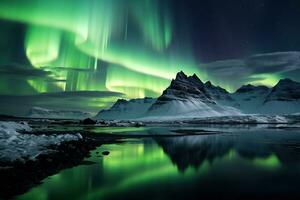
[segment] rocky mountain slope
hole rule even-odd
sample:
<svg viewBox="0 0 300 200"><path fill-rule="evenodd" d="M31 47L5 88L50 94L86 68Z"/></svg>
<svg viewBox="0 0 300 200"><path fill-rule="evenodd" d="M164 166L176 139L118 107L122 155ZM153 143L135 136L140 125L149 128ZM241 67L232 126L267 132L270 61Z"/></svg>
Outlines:
<svg viewBox="0 0 300 200"><path fill-rule="evenodd" d="M147 112L147 117L166 116L166 117L179 118L183 117L184 118L206 116L238 115L241 114L238 110L232 107L223 105L218 103L217 100L222 99L226 99L226 90L216 87L208 83L204 84L195 74L192 76L186 76L182 71L179 72L174 80L172 80L170 85L149 109Z"/></svg>

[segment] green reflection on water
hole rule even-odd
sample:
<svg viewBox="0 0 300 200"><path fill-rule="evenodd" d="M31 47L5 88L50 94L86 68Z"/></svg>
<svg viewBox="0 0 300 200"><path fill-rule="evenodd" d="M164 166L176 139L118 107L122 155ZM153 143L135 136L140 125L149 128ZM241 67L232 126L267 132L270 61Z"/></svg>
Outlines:
<svg viewBox="0 0 300 200"><path fill-rule="evenodd" d="M156 142L151 139L145 140L131 140L121 144L104 145L98 148L91 153L91 157L85 160L96 163L92 165L83 165L61 171L58 175L51 176L44 180L44 183L34 188L27 193L17 198L22 200L25 199L36 200L45 199L60 199L63 197L70 199L109 199L113 197L122 196L134 190L138 191L150 187L164 187L173 184L183 185L186 184L192 184L195 179L199 180L209 177L221 167L225 167L230 168L238 162L244 161L250 166L267 167L276 168L280 166L280 162L275 155L271 155L265 158L255 158L251 161L240 157L238 153L233 149L229 149L226 154L213 160L206 159L197 167L189 167L183 171L178 170L176 165ZM110 153L107 157L100 154L104 151L109 151Z"/></svg>
<svg viewBox="0 0 300 200"><path fill-rule="evenodd" d="M258 158L254 159L253 163L258 166L266 168L276 169L276 168L280 167L280 162L277 156L273 154L271 155L266 158Z"/></svg>
<svg viewBox="0 0 300 200"><path fill-rule="evenodd" d="M86 160L95 162L96 164L88 166L80 166L64 170L58 174L45 179L44 183L24 195L17 198L20 199L50 199L64 195L62 194L68 195L68 198L79 199L92 199L102 197L107 197L118 192L125 191L131 187L135 187L153 182L167 180L170 178L175 178L179 176L184 177L190 177L196 172L190 168L183 174L179 174L177 168L164 153L162 149L157 144L152 142L146 144L138 142L129 142L124 144L103 145L96 150L92 152L92 157ZM110 152L109 156L101 156L101 151L109 149ZM99 155L95 152L100 152Z"/></svg>
<svg viewBox="0 0 300 200"><path fill-rule="evenodd" d="M137 132L143 132L144 135L146 130L147 131L150 128L146 127L112 127L114 128L110 127L101 127L97 128L93 128L93 132L110 133L120 133Z"/></svg>

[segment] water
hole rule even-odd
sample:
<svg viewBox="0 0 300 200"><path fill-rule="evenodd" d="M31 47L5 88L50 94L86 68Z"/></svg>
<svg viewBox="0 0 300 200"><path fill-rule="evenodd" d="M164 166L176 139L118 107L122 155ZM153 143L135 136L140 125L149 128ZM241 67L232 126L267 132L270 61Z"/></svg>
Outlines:
<svg viewBox="0 0 300 200"><path fill-rule="evenodd" d="M144 134L148 137L130 138L124 139L122 143L103 145L91 152L91 157L85 159L94 163L87 165L82 165L61 171L57 174L46 178L43 182L26 193L16 198L18 199L43 200L70 199L187 199L214 198L218 199L237 198L292 198L300 198L300 132L298 128L240 127L206 127L207 130L222 130L221 134L177 136L171 137L162 136L150 137L151 134L163 135L172 129L168 127L160 128L124 129L106 129L106 131L123 134ZM104 151L109 151L110 155L104 156L100 153ZM93 134L100 134L100 130ZM196 130L200 127L189 129Z"/></svg>

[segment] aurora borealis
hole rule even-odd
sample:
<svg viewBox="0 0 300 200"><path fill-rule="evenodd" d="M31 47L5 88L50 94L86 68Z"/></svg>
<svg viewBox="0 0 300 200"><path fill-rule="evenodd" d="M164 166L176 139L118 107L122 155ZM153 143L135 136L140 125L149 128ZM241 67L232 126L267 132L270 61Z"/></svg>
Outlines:
<svg viewBox="0 0 300 200"><path fill-rule="evenodd" d="M233 12L225 15L227 7L222 10L222 5L217 6L218 1L202 2L190 0L186 1L156 0L84 0L0 0L0 95L2 95L1 106L5 107L10 98L17 94L26 98L28 103L26 108L31 106L31 100L34 106L57 107L55 103L45 103L41 94L50 93L69 93L81 91L97 91L102 94L94 96L81 96L82 101L72 107L73 99L69 95L67 101L63 95L62 100L71 109L86 109L92 112L96 112L100 109L108 106L118 98L128 98L157 97L167 87L178 71L182 70L189 75L195 73L204 81L210 80L214 83L232 91L244 83L273 85L282 77L290 77L296 79L299 73L298 38L294 43L290 42L282 46L283 37L287 38L292 31L294 36L300 30L288 29L281 38L277 38L278 28L268 24L266 30L257 27L255 32L244 33L253 29L261 23L261 17L274 6L278 8L283 6L267 0L263 1L233 1L227 4L232 6ZM258 38L264 42L269 32L274 34L273 40L274 44L262 47ZM296 1L291 0L284 3L283 9L289 9L294 6L300 6ZM288 20L294 16L283 16L279 14L278 23L284 24L284 19ZM241 15L239 20L233 24L232 19L236 15ZM297 15L296 10L291 10L292 15ZM248 10L247 14L242 14L243 9ZM58 102L60 98L58 97L51 102ZM265 24L273 20L267 18ZM241 47L241 40L246 46ZM212 13L219 13L212 17Z"/></svg>

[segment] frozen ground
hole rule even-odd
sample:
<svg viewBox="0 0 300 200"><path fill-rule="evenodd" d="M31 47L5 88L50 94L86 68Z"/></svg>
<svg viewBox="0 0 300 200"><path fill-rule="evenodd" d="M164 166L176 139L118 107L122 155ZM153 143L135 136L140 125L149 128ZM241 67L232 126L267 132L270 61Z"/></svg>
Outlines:
<svg viewBox="0 0 300 200"><path fill-rule="evenodd" d="M32 128L25 122L19 122L21 123L13 122L8 122L0 121L0 163L9 163L18 161L19 162L24 162L28 160L34 160L38 156L42 154L47 154L51 152L48 147L54 145L58 145L65 142L70 141L74 141L81 140L82 136L79 134L73 135L69 134L53 135L36 135L25 133L20 133L25 131L28 132L32 131Z"/></svg>
<svg viewBox="0 0 300 200"><path fill-rule="evenodd" d="M292 124L299 123L300 121L300 115L296 114L286 115L273 115L253 114L246 114L242 115L225 116L203 117L185 117L176 115L169 117L146 117L135 120L148 124L146 123L178 123L185 122L199 124Z"/></svg>

